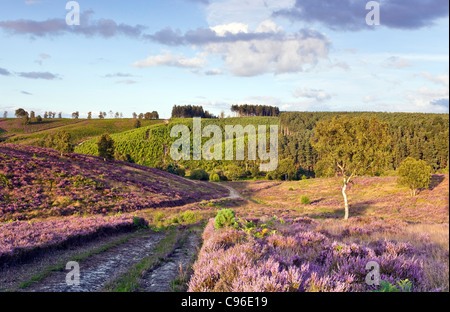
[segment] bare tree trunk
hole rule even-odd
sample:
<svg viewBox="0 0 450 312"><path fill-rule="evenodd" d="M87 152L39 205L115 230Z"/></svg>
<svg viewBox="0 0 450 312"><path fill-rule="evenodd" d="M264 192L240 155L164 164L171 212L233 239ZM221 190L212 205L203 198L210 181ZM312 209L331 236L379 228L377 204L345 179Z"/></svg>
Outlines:
<svg viewBox="0 0 450 312"><path fill-rule="evenodd" d="M345 208L345 213L344 220L348 220L349 216L349 209L347 195L346 193L347 183L344 178L344 184L342 189L342 193L344 198Z"/></svg>

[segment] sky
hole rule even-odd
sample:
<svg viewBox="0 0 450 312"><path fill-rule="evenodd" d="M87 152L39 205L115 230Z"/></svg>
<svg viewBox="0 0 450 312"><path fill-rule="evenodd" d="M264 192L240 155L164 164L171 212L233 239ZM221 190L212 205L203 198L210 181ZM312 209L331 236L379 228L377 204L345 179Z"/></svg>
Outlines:
<svg viewBox="0 0 450 312"><path fill-rule="evenodd" d="M158 111L162 118L169 118L173 105L201 105L216 116L222 111L229 115L232 104L256 104L277 106L283 111L363 111L449 113L449 0L379 0L379 25L367 25L366 16L377 12L363 0L100 0L79 0L80 25L67 25L74 21L73 6L66 7L69 1L53 0L0 0L0 113L7 111L10 118L18 107L43 115L45 111L62 112L65 117L78 110L82 119L91 111L95 117L101 111L121 112L128 119L135 113Z"/></svg>

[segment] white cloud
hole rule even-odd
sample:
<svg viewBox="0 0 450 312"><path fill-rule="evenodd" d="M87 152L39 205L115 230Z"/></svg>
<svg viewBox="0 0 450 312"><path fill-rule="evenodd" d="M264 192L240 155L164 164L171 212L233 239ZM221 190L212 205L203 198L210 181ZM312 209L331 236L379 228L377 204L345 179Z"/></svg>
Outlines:
<svg viewBox="0 0 450 312"><path fill-rule="evenodd" d="M143 60L133 63L132 66L140 68L152 67L159 66L168 66L186 68L200 68L204 66L206 61L202 58L197 57L191 58L187 58L182 54L177 55L173 55L171 51L165 51L165 54L162 54L154 56L150 56Z"/></svg>
<svg viewBox="0 0 450 312"><path fill-rule="evenodd" d="M411 63L407 60L396 56L391 56L393 57L390 57L384 61L383 66L389 68L395 68L400 69L408 67L412 67Z"/></svg>
<svg viewBox="0 0 450 312"><path fill-rule="evenodd" d="M445 74L438 74L434 76L431 74L423 71L422 76L425 78L430 81L447 87L448 89L449 87L449 75L448 72L445 76Z"/></svg>
<svg viewBox="0 0 450 312"><path fill-rule="evenodd" d="M239 23L234 22L234 23L227 24L210 27L211 31L212 30L219 36L223 37L228 33L234 34L243 33L248 33L249 26L247 24Z"/></svg>
<svg viewBox="0 0 450 312"><path fill-rule="evenodd" d="M295 90L293 94L294 97L299 98L301 97L305 98L314 99L319 102L325 101L331 99L332 95L328 93L323 90L311 89L304 88L300 88L296 90Z"/></svg>
<svg viewBox="0 0 450 312"><path fill-rule="evenodd" d="M236 76L254 76L269 73L273 73L278 74L303 71L306 66L313 66L317 63L319 58L324 58L328 55L329 47L329 40L324 35L312 30L305 30L295 34L284 34L281 28L277 27L272 21L268 20L262 23L256 28L258 32L273 33L278 35L250 40L239 40L227 42L214 42L207 44L204 48L207 53L211 54L215 54L223 57L225 66L228 67L232 74ZM229 25L222 25L214 28L219 30L230 29ZM241 31L249 29L240 26Z"/></svg>

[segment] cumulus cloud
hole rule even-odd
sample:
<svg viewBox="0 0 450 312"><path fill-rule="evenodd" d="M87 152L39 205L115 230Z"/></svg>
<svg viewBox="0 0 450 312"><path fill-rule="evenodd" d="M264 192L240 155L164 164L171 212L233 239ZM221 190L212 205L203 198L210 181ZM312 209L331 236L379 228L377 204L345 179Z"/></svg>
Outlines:
<svg viewBox="0 0 450 312"><path fill-rule="evenodd" d="M314 89L300 88L296 90L295 90L293 94L294 97L299 98L301 97L306 98L313 99L319 102L322 102L328 100L332 98L331 94L328 93L323 90Z"/></svg>
<svg viewBox="0 0 450 312"><path fill-rule="evenodd" d="M171 51L164 51L166 53L154 56L150 56L143 60L133 63L132 66L140 68L160 66L166 66L186 68L200 68L204 66L205 60L201 58L196 57L192 58L187 58L181 54L177 55L173 55Z"/></svg>
<svg viewBox="0 0 450 312"><path fill-rule="evenodd" d="M90 10L82 13L81 15L80 26L74 27L67 26L65 19L56 18L43 21L38 21L23 19L4 21L0 21L0 28L12 34L21 34L39 37L64 35L69 33L87 36L99 36L109 38L118 35L122 35L132 37L138 37L142 34L143 26L139 25L133 26L121 23L120 25L113 20L107 19L91 20L91 16L94 12Z"/></svg>
<svg viewBox="0 0 450 312"><path fill-rule="evenodd" d="M267 20L258 25L254 31L249 30L249 26L241 23L234 23L223 25L219 25L209 28L200 28L183 33L167 28L152 35L146 35L148 39L170 46L189 45L199 46L207 55L217 55L223 58L225 65L234 76L254 76L269 73L278 74L303 71L306 66L314 66L320 58L324 58L328 55L330 43L329 39L323 34L311 29L304 29L292 34L285 33L282 28L277 26L273 21ZM149 59L149 63L172 64L173 56L169 55L162 55L156 61L154 56Z"/></svg>
<svg viewBox="0 0 450 312"><path fill-rule="evenodd" d="M278 10L274 12L274 16L283 16L288 18L293 21L298 21L310 23L319 23L324 25L333 30L343 30L356 31L364 29L373 29L375 28L367 25L365 19L367 14L366 5L367 1L341 0L323 0L319 1L315 0L296 0L295 4L292 8ZM380 13L381 25L389 28L404 29L416 29L433 25L434 21L440 18L448 17L449 11L449 4L448 0L412 0L408 1L400 0L380 1Z"/></svg>
<svg viewBox="0 0 450 312"><path fill-rule="evenodd" d="M211 69L206 71L205 70L205 75L209 76L222 75L223 72L219 69Z"/></svg>
<svg viewBox="0 0 450 312"><path fill-rule="evenodd" d="M431 104L436 106L440 106L447 109L448 111L449 107L449 99L447 98L448 99L442 98L444 99L439 99L432 102L431 103Z"/></svg>
<svg viewBox="0 0 450 312"><path fill-rule="evenodd" d="M412 107L416 107L419 111L423 111L434 112L432 111L440 112L444 112L449 111L445 105L448 101L449 97L449 88L447 87L436 89L425 87L421 87L417 90L413 91L409 91L406 97L412 105Z"/></svg>

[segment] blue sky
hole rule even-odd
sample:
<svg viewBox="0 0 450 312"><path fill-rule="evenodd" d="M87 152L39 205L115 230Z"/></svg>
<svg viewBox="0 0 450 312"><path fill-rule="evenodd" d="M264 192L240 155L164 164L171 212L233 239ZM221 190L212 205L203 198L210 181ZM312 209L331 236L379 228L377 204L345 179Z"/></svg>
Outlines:
<svg viewBox="0 0 450 312"><path fill-rule="evenodd" d="M231 105L240 103L274 105L282 110L299 111L367 111L449 113L449 4L447 0L380 0L380 26L366 26L366 0L167 0L163 1L149 0L79 0L81 20L80 26L66 26L66 1L52 0L0 0L0 112L8 111L10 117L18 107L41 114L45 111L63 112L66 117L77 110L83 118L90 110L96 116L99 111L122 112L126 118L136 113L157 110L162 117L169 117L173 105L199 105L218 115L222 110L229 115Z"/></svg>

